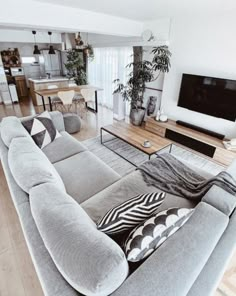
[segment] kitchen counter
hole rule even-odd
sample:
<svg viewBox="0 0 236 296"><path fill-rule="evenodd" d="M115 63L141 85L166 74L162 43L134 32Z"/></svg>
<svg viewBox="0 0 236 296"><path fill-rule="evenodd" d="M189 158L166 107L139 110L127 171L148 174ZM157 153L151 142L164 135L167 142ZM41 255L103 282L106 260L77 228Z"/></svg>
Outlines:
<svg viewBox="0 0 236 296"><path fill-rule="evenodd" d="M66 77L60 76L58 77L53 77L49 79L47 78L29 78L28 80L36 84L45 83L59 82L64 81L68 81L70 80Z"/></svg>
<svg viewBox="0 0 236 296"><path fill-rule="evenodd" d="M34 78L30 78L28 79L30 88L30 92L33 103L35 106L42 105L42 101L41 97L36 94L35 91L39 91L45 89L49 89L52 84L58 88L68 87L69 83L69 79L66 77L58 76L60 77L53 77L49 79L45 78L40 79ZM48 98L46 98L45 101L46 104L48 104Z"/></svg>

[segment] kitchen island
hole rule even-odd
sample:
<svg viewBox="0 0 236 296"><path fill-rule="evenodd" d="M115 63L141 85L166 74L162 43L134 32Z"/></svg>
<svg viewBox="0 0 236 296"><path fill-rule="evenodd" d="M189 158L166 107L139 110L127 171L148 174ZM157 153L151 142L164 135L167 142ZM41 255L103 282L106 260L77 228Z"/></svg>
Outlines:
<svg viewBox="0 0 236 296"><path fill-rule="evenodd" d="M60 77L53 77L49 79L45 78L30 78L28 79L30 88L30 94L34 105L36 106L43 105L41 96L37 95L36 92L38 91L47 89L53 86L57 86L57 88L61 88L68 87L69 85L69 79L66 77L58 76ZM45 104L48 104L48 98L45 98Z"/></svg>

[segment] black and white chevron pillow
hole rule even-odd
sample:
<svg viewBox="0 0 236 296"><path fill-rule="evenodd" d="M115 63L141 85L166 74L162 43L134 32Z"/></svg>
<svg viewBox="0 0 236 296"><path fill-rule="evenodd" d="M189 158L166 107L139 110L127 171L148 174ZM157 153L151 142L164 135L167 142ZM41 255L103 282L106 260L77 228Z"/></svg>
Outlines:
<svg viewBox="0 0 236 296"><path fill-rule="evenodd" d="M162 203L165 197L165 193L163 192L158 193L157 191L153 193L141 194L132 198L118 206L115 207L108 211L98 224L97 226L99 230L107 234L112 234L119 233L134 227L145 220L151 215L155 212Z"/></svg>
<svg viewBox="0 0 236 296"><path fill-rule="evenodd" d="M132 230L125 242L125 247L124 247L128 262L136 262L140 261L145 258L149 255L156 249L168 238L184 225L193 213L193 209L181 208L170 208L170 209L157 213L153 214L149 219L142 223Z"/></svg>
<svg viewBox="0 0 236 296"><path fill-rule="evenodd" d="M22 124L29 133L33 139L36 144L37 145L42 149L53 141L57 138L61 136L59 132L56 129L53 123L50 115L48 111L46 111L32 119L25 121L22 122Z"/></svg>

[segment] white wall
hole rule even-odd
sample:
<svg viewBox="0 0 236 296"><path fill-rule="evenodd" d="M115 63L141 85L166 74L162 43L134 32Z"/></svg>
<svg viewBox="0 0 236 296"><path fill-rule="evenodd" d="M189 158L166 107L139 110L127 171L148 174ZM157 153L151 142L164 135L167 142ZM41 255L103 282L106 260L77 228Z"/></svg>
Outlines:
<svg viewBox="0 0 236 296"><path fill-rule="evenodd" d="M60 32L74 32L78 31L85 32L91 32L103 34L126 36L140 36L143 29L143 24L140 22L103 14L75 8L71 7L62 6L54 4L39 2L31 0L11 0L8 6L7 2L4 6L4 9L0 9L0 25L18 27L45 29L56 30Z"/></svg>
<svg viewBox="0 0 236 296"><path fill-rule="evenodd" d="M95 47L115 47L128 46L132 46L132 43L142 41L141 36L137 37L133 37L117 36L112 35L96 34L90 33L88 36L88 40L90 44L91 44ZM82 33L83 40L87 40L87 35L86 33Z"/></svg>
<svg viewBox="0 0 236 296"><path fill-rule="evenodd" d="M10 42L33 43L34 41L34 36L30 30L23 30L3 29L4 28L0 29L0 42ZM37 31L35 37L36 35L36 39L37 43L47 43L51 42L49 37L48 32L43 32ZM61 34L56 32L54 32L51 36L52 43L55 43L60 44L61 42Z"/></svg>
<svg viewBox="0 0 236 296"><path fill-rule="evenodd" d="M89 33L88 37L89 41L94 47L107 47L130 46L156 46L161 45L168 44L170 27L170 18L160 18L162 19L152 21L144 22L143 24L142 31L140 31L140 36L130 36L130 37L98 34ZM148 29L152 31L155 39L153 42L147 42L143 41L141 34L143 31ZM85 41L87 38L87 34L82 34Z"/></svg>
<svg viewBox="0 0 236 296"><path fill-rule="evenodd" d="M188 18L186 17L172 19L172 23L170 37L170 49L173 55L171 61L172 66L170 71L165 78L162 102L165 111L170 118L182 120L211 130L225 134L229 137L236 137L236 124L233 122L194 112L183 108L177 107L177 105L182 73L205 75L222 78L236 79L236 40L235 36L236 20L235 16L227 15L219 15L221 16L195 17Z"/></svg>
<svg viewBox="0 0 236 296"><path fill-rule="evenodd" d="M151 30L153 34L155 39L160 40L169 40L169 38L171 19L169 18L161 18L157 20L153 20L144 22L144 30Z"/></svg>

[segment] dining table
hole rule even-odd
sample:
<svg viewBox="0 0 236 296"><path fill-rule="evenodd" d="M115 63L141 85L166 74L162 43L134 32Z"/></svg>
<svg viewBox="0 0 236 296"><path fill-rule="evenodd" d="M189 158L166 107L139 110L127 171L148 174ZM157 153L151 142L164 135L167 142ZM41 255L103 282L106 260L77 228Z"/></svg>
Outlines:
<svg viewBox="0 0 236 296"><path fill-rule="evenodd" d="M66 87L49 89L35 90L34 92L42 98L42 102L44 110L46 110L45 97L49 98L48 99L50 112L51 110L52 112L52 103L51 98L52 96L56 96L60 91L67 91L74 90L76 94L77 93L81 93L79 92L83 89L93 89L95 93L95 108L93 108L89 106L86 104L88 109L89 110L95 113L99 112L98 111L98 96L97 92L100 91L104 90L103 89L95 86L89 85L82 85L78 86L70 86Z"/></svg>

